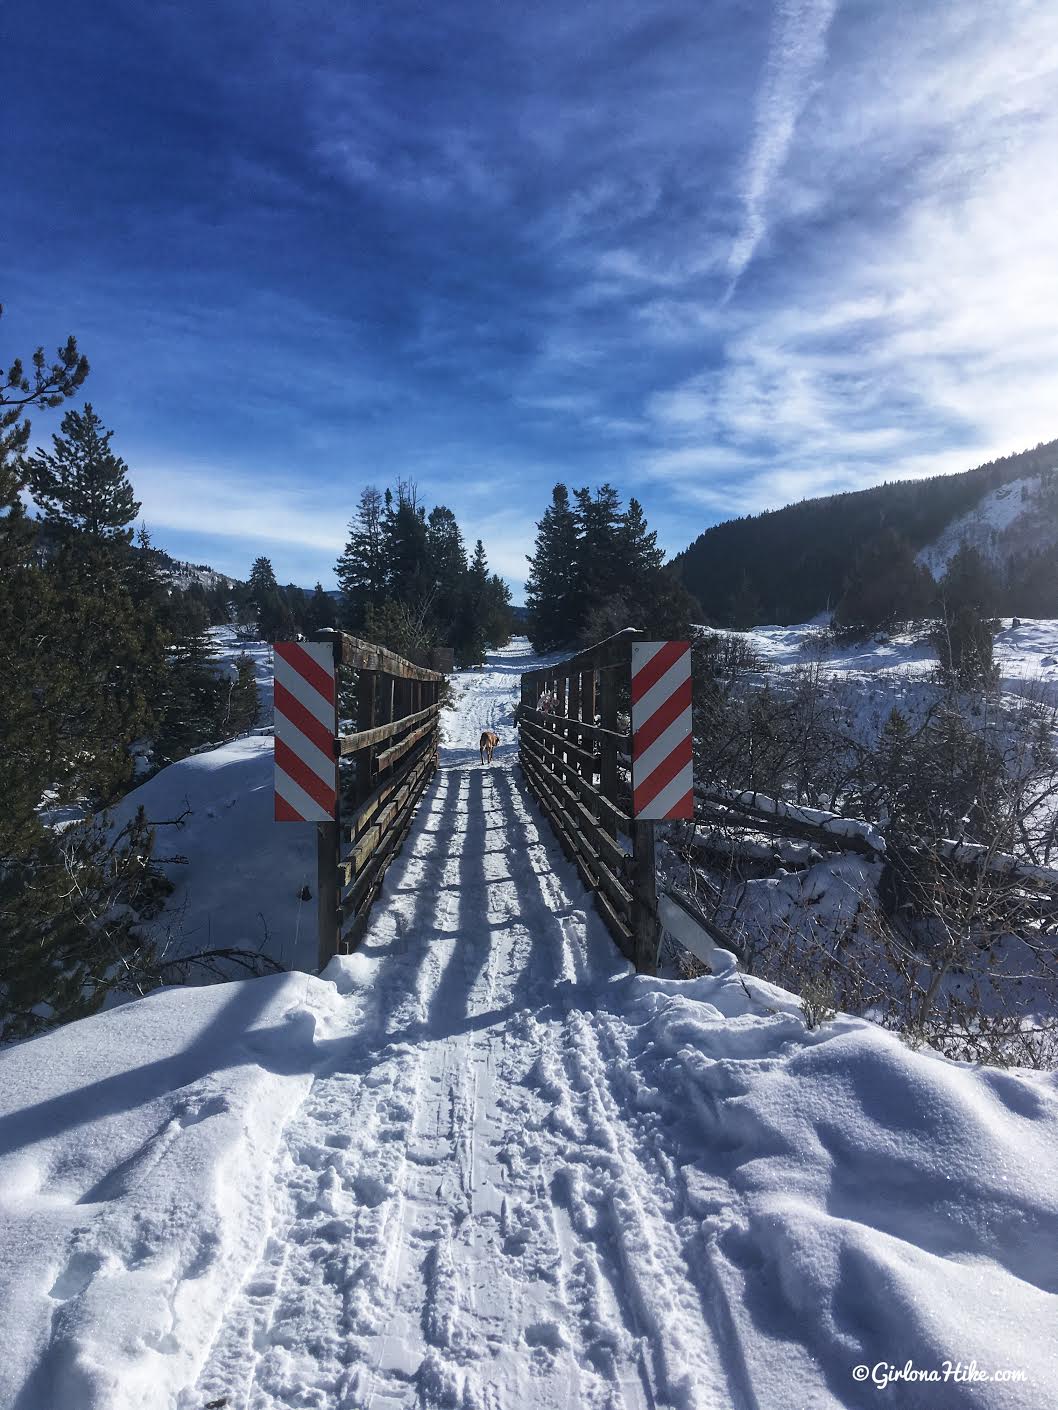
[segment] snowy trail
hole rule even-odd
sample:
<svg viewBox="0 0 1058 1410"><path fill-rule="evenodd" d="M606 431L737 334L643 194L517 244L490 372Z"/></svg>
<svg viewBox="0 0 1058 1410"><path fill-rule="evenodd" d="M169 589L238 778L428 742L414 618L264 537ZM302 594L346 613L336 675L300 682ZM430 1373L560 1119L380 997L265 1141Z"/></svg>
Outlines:
<svg viewBox="0 0 1058 1410"><path fill-rule="evenodd" d="M656 1193L658 1157L625 1121L614 1085L627 1082L628 1055L614 1019L583 1004L627 979L627 967L545 837L516 770L511 712L524 659L511 652L457 681L458 699L447 717L445 754L359 954L343 964L351 1008L349 1040L327 1074L319 1076L283 1142L272 1193L273 1225L264 1258L232 1302L188 1407L219 1398L255 1410L311 1405L387 1410L406 1405L639 1407L717 1405L730 1400L686 1251ZM483 728L495 728L503 740L492 769L481 768L476 745Z"/></svg>
<svg viewBox="0 0 1058 1410"><path fill-rule="evenodd" d="M442 758L357 955L334 961L322 978L300 973L157 993L0 1053L0 1410L725 1410L851 1410L893 1403L911 1410L1041 1410L1054 1404L1053 1330L1058 1321L1058 1076L976 1068L911 1049L873 1023L843 1015L807 1031L796 997L735 972L680 982L630 973L521 783L511 717L519 674L533 659L516 643L480 672L457 676ZM228 818L225 895L262 873L258 830L232 824L237 779L267 793L257 754L225 747L201 769L202 802ZM946 1362L986 1369L985 1380L881 1386L854 1373L910 1365L937 1375ZM493 768L480 767L477 740L485 726L502 737Z"/></svg>

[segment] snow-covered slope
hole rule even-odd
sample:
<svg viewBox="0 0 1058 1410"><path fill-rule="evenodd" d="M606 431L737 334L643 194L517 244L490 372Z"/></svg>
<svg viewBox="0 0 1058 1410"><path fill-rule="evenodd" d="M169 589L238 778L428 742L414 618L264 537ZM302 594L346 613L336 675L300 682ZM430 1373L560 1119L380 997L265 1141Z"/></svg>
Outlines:
<svg viewBox="0 0 1058 1410"><path fill-rule="evenodd" d="M159 994L0 1054L0 1404L23 1410L80 1410L460 1407L464 1410L667 1407L751 1410L877 1406L890 1366L940 1378L961 1361L963 1381L890 1385L886 1402L906 1407L1040 1407L1053 1404L1053 1333L1058 1310L1058 1079L963 1067L908 1048L869 1023L843 1017L808 1033L790 995L732 973L685 983L631 975L522 787L507 723L527 653L518 643L479 674L460 676L445 755L357 956L335 961L323 979L292 976ZM477 734L494 724L504 741L491 770L478 765Z"/></svg>
<svg viewBox="0 0 1058 1410"><path fill-rule="evenodd" d="M1058 471L1053 470L1005 483L986 494L973 509L953 520L935 541L919 552L917 559L939 581L957 551L964 544L976 549L988 560L997 565L1003 564L1014 555L1049 548L1058 540L1058 520L1056 492L1058 488Z"/></svg>
<svg viewBox="0 0 1058 1410"><path fill-rule="evenodd" d="M837 643L821 640L822 620L791 626L761 626L736 634L769 670L778 674L817 665L823 674L865 693L873 692L883 708L890 708L915 685L924 683L937 669L937 653L927 640L905 633L896 633L861 642ZM994 658L1000 674L1000 689L1007 694L1058 703L1058 619L1018 619L1017 625L1005 618L993 640Z"/></svg>

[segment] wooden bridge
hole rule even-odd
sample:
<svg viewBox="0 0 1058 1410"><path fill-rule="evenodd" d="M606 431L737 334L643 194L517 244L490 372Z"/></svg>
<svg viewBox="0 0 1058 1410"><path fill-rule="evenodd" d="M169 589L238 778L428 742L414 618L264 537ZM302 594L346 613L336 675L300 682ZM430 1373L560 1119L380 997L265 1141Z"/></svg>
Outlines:
<svg viewBox="0 0 1058 1410"><path fill-rule="evenodd" d="M642 633L630 628L565 660L521 674L517 712L520 768L530 791L543 810L567 858L575 866L618 948L642 973L655 971L660 934L655 876L654 823L632 818L630 698L631 650ZM352 952L361 939L388 866L397 855L438 762L440 712L446 676L383 648L341 632L325 631L310 639L331 648L337 682L336 715L356 727L333 737L339 777L337 820L318 823L319 964L322 969L335 954Z"/></svg>

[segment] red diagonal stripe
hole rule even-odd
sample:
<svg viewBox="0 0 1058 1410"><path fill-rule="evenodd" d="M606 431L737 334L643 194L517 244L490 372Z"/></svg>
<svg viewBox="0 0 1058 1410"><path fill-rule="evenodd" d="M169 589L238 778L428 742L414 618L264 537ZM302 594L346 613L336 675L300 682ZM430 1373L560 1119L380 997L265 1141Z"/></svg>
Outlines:
<svg viewBox="0 0 1058 1410"><path fill-rule="evenodd" d="M274 651L331 705L335 704L335 677L324 668L296 642L279 642L274 645Z"/></svg>
<svg viewBox="0 0 1058 1410"><path fill-rule="evenodd" d="M637 815L646 808L658 793L692 760L692 742L689 734L685 739L680 741L666 759L661 762L648 777L636 786L634 796L634 808Z"/></svg>
<svg viewBox="0 0 1058 1410"><path fill-rule="evenodd" d="M674 641L665 643L649 662L633 675L631 685L631 698L633 704L637 703L650 688L655 684L689 647L687 642Z"/></svg>
<svg viewBox="0 0 1058 1410"><path fill-rule="evenodd" d="M305 820L278 792L275 796L275 822L304 822Z"/></svg>
<svg viewBox="0 0 1058 1410"><path fill-rule="evenodd" d="M689 790L665 815L665 819L680 819L689 820L694 818L694 803L693 790Z"/></svg>
<svg viewBox="0 0 1058 1410"><path fill-rule="evenodd" d="M310 768L277 736L275 742L275 765L296 782L300 788L333 817L335 811L335 788L328 785Z"/></svg>
<svg viewBox="0 0 1058 1410"><path fill-rule="evenodd" d="M276 712L290 720L327 758L335 757L335 736L278 681L274 685L274 704Z"/></svg>
<svg viewBox="0 0 1058 1410"><path fill-rule="evenodd" d="M692 685L689 678L679 686L674 692L634 734L633 743L633 757L638 758L692 703Z"/></svg>

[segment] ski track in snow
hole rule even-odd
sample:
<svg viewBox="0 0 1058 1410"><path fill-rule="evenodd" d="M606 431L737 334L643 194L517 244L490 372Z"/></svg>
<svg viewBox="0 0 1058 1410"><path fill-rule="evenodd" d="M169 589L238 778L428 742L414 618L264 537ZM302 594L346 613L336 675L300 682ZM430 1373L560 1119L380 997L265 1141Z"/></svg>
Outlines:
<svg viewBox="0 0 1058 1410"><path fill-rule="evenodd" d="M490 671L460 676L446 728L447 747L357 958L339 964L349 1007L349 1032L285 1133L271 1194L271 1229L261 1261L233 1298L195 1388L180 1401L188 1410L222 1398L239 1410L310 1406L386 1410L409 1406L496 1410L508 1406L640 1408L725 1404L731 1398L708 1327L716 1293L703 1279L701 1254L681 1232L672 1168L650 1111L633 1124L624 1115L635 1080L620 1020L582 1006L584 998L629 974L574 878L568 884L514 764L512 707L522 660L499 657ZM504 737L492 769L480 767L476 740L485 727Z"/></svg>

